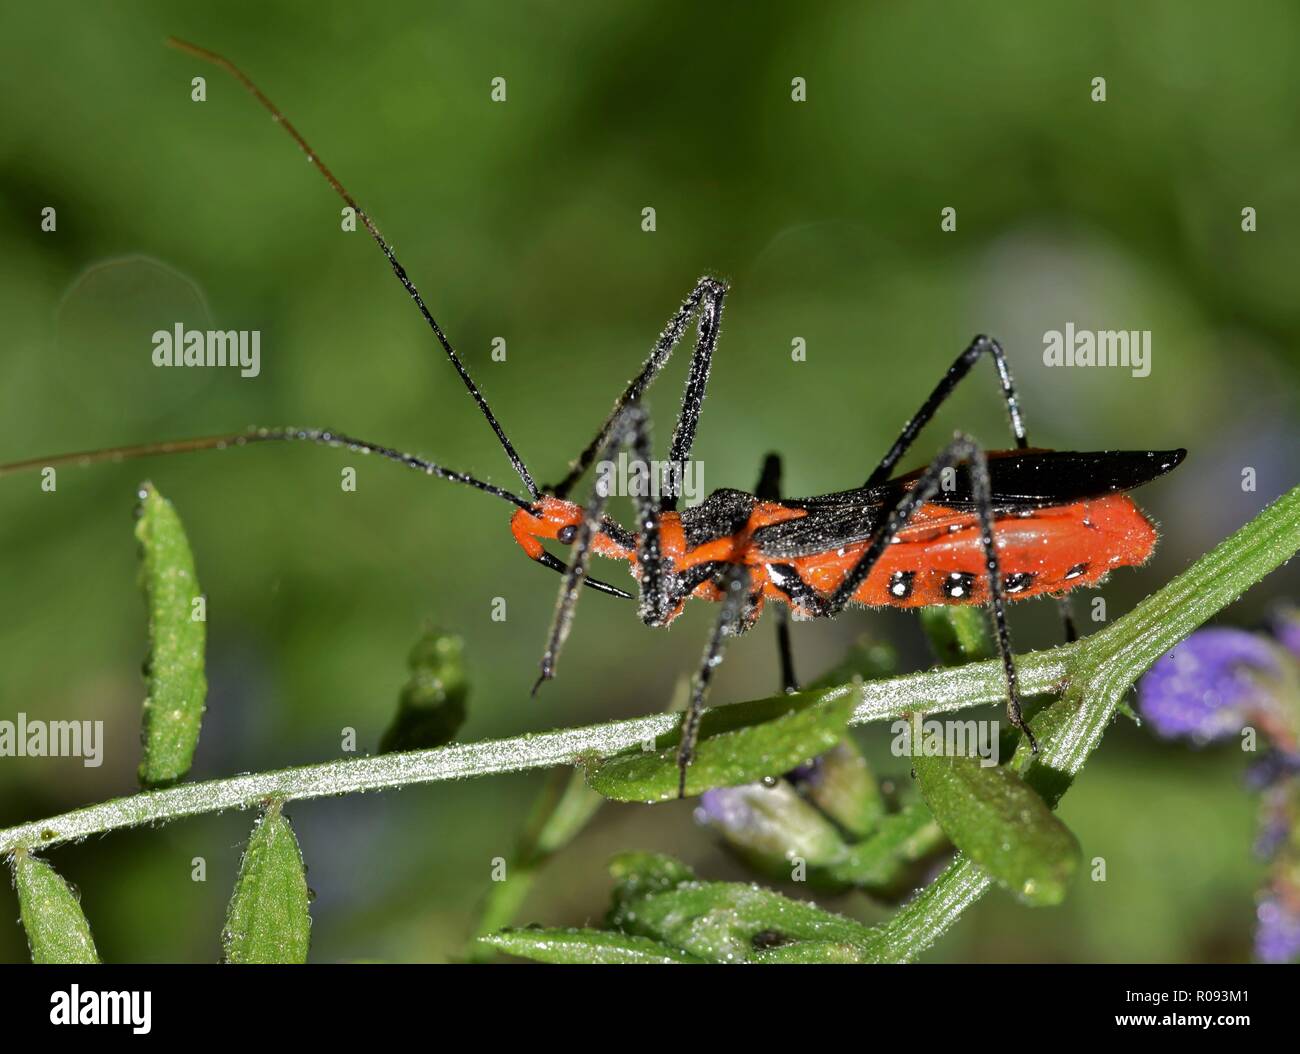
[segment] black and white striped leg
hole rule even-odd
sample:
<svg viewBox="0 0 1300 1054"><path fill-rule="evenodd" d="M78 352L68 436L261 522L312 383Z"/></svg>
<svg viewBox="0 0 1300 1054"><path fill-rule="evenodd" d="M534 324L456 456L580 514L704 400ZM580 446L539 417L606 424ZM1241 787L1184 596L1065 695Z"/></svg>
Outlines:
<svg viewBox="0 0 1300 1054"><path fill-rule="evenodd" d="M550 492L563 499L596 459L596 454L607 441L624 409L640 400L666 363L683 336L693 316L698 312L698 333L690 364L681 407L670 445L669 464L675 468L661 508L664 512L676 507L683 463L689 456L695 437L719 331L726 286L719 280L707 276L700 279L661 333L640 371L619 397L610 414L593 439L573 462L564 478Z"/></svg>
<svg viewBox="0 0 1300 1054"><path fill-rule="evenodd" d="M690 701L683 720L677 759L679 771L679 798L685 797L687 772L695 753L702 713L714 671L722 660L726 638L742 632L745 627L745 614L749 601L751 578L748 568L742 564L728 564L720 584L723 594L720 611L707 645L699 668L693 681Z"/></svg>
<svg viewBox="0 0 1300 1054"><path fill-rule="evenodd" d="M922 406L906 424L898 438L864 485L870 487L889 479L898 463L921 431L962 380L966 377L978 359L985 354L991 357L997 370L1002 397L1005 403L1017 448L1024 449L1028 444L1024 423L1011 375L1002 349L998 342L980 334L957 358Z"/></svg>
<svg viewBox="0 0 1300 1054"><path fill-rule="evenodd" d="M993 517L987 461L980 446L969 436L958 434L927 468L893 508L865 551L825 603L825 614L834 615L842 610L867 578L885 550L919 508L938 493L946 474L963 464L968 474L977 510L996 639L1007 685L1009 721L1025 735L1033 750L1037 751L1036 740L1023 720L1018 688L1018 678L1012 654L1006 616L1006 598L993 531Z"/></svg>
<svg viewBox="0 0 1300 1054"><path fill-rule="evenodd" d="M775 605L775 622L783 691L788 694L798 692L798 682L794 667L790 629L790 617L787 604ZM755 496L764 501L776 501L780 499L782 466L780 456L770 452L765 459L755 491Z"/></svg>

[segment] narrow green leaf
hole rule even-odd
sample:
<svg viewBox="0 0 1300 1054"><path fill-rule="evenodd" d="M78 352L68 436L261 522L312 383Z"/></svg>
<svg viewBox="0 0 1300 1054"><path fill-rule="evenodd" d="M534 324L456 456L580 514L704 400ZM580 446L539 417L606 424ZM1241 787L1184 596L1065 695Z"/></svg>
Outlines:
<svg viewBox="0 0 1300 1054"><path fill-rule="evenodd" d="M412 650L408 659L410 677L400 693L398 708L391 724L382 736L379 749L381 753L434 748L450 742L465 721L468 686L463 660L463 638L434 630L427 630Z"/></svg>
<svg viewBox="0 0 1300 1054"><path fill-rule="evenodd" d="M100 961L89 927L77 896L67 882L45 861L31 856L25 851L19 850L12 859L22 922L27 935L32 961L38 964L94 964Z"/></svg>
<svg viewBox="0 0 1300 1054"><path fill-rule="evenodd" d="M1080 849L1075 837L1051 811L1044 799L1004 766L982 766L980 758L963 755L913 756L912 761L921 793L935 817L954 844L1027 905L1054 905L1061 902L1079 861Z"/></svg>
<svg viewBox="0 0 1300 1054"><path fill-rule="evenodd" d="M309 894L301 851L289 821L281 812L281 802L271 803L253 831L243 857L222 936L225 961L229 963L306 963L310 940Z"/></svg>
<svg viewBox="0 0 1300 1054"><path fill-rule="evenodd" d="M752 884L693 881L663 892L651 893L619 903L611 913L611 922L622 932L651 938L710 962L727 963L762 962L777 949L787 949L782 955L803 961L820 961L830 955L836 962L851 959L872 935L867 927L803 901L794 900Z"/></svg>
<svg viewBox="0 0 1300 1054"><path fill-rule="evenodd" d="M740 785L768 777L777 777L835 745L844 735L858 697L857 693L848 693L835 700L818 701L816 697L785 696L783 714L761 723L702 738L687 777L687 795L696 795L711 787ZM587 784L604 796L615 800L652 802L672 799L677 796L678 774L675 745L655 752L627 753L587 767ZM711 713L721 717L729 707Z"/></svg>
<svg viewBox="0 0 1300 1054"><path fill-rule="evenodd" d="M845 941L823 940L800 940L756 949L747 961L753 964L765 965L786 964L855 964L864 962L864 952L859 944Z"/></svg>
<svg viewBox="0 0 1300 1054"><path fill-rule="evenodd" d="M628 851L616 855L610 862L609 869L616 882L613 896L614 908L649 894L673 889L682 884L695 881L695 873L688 865L669 855L642 851Z"/></svg>
<svg viewBox="0 0 1300 1054"><path fill-rule="evenodd" d="M701 964L703 960L652 939L596 929L555 929L528 928L506 930L478 938L478 942L496 951L551 964Z"/></svg>
<svg viewBox="0 0 1300 1054"><path fill-rule="evenodd" d="M189 772L206 703L207 684L204 669L206 615L190 549L182 524L173 506L148 482L141 485L135 533L140 544L141 578L148 615L149 652L145 665L148 693L143 706L143 758L137 777L144 788L155 788L175 783Z"/></svg>

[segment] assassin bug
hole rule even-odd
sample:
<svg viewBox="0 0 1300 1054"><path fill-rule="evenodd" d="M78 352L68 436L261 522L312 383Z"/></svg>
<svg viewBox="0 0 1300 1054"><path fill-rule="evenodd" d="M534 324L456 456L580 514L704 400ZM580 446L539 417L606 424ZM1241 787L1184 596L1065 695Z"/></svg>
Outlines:
<svg viewBox="0 0 1300 1054"><path fill-rule="evenodd" d="M796 618L831 618L849 605L912 607L930 604L990 605L1007 689L1009 719L1037 749L1022 716L1006 618L1006 602L1096 585L1113 567L1143 564L1155 548L1156 530L1125 493L1175 468L1186 451L1059 452L1031 448L1003 348L980 335L961 353L861 487L800 500L779 497L780 459L768 454L756 491L718 490L697 507L678 510L681 469L691 456L728 287L713 277L702 278L677 310L593 439L555 486L539 487L428 307L376 226L294 127L243 72L219 54L173 39L172 46L225 69L241 82L293 139L371 234L491 428L523 484L526 496L387 446L322 429L272 429L129 446L0 465L0 475L28 469L240 446L265 441L308 441L375 454L438 477L476 488L516 506L509 526L528 557L564 576L535 688L553 676L583 586L630 600L633 595L587 574L592 554L627 561L638 584L638 616L652 628L669 625L691 597L717 602L720 609L694 682L678 750L679 794L684 796L705 697L727 639L752 627L769 599L783 603ZM629 448L639 464L652 463L644 396L695 319L697 332L660 496L635 495L637 530L628 530L605 514L610 489L598 483L583 506L568 496L589 469ZM986 454L972 438L959 433L925 469L895 478L897 465L938 409L984 355L994 361L1016 448ZM778 632L785 687L796 687L784 614ZM572 547L567 565L545 548L547 540Z"/></svg>

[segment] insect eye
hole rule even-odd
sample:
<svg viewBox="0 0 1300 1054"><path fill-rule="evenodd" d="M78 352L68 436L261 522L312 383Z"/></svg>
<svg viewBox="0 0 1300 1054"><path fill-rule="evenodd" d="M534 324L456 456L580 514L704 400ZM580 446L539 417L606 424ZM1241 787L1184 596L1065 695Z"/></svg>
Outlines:
<svg viewBox="0 0 1300 1054"><path fill-rule="evenodd" d="M559 542L566 545L572 543L576 534L577 529L576 525L567 525L560 528L556 536Z"/></svg>

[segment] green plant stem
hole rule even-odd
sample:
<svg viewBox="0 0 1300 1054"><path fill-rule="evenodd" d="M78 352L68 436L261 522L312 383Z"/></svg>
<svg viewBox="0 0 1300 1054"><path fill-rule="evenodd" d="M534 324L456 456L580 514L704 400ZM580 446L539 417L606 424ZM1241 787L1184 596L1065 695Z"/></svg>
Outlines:
<svg viewBox="0 0 1300 1054"><path fill-rule="evenodd" d="M113 830L236 808L254 807L273 797L290 801L504 772L572 764L625 751L676 730L681 714L661 714L592 726L412 752L349 759L144 792L0 831L0 855L24 848L36 850ZM1154 660L1300 549L1300 488L1294 489L1160 591L1105 630L1073 644L1016 658L1025 695L1067 690L1066 698L1039 717L1060 722L1037 765L1069 781L1099 740L1124 692ZM818 694L829 699L860 690L863 699L854 711L853 724L897 717L911 709L939 712L1003 698L1000 664L992 661L889 679L832 687ZM981 882L967 882L916 928L939 934L946 927L941 918L982 893ZM904 921L920 914L915 901L899 913ZM770 699L734 705L764 711Z"/></svg>
<svg viewBox="0 0 1300 1054"><path fill-rule="evenodd" d="M112 830L230 809L257 807L271 797L290 801L507 772L569 765L617 754L677 731L681 714L660 714L578 728L417 751L353 758L179 786L161 791L135 794L0 831L0 856L21 847L40 849ZM982 664L861 684L864 699L854 711L853 724L895 717L914 707L936 712L1002 699L1004 691L997 663ZM1057 689L1067 670L1067 659L1077 644L1020 658L1022 677L1031 692ZM765 699L728 706L742 724L744 709L769 710L777 700ZM823 698L841 698L856 689L851 683L819 691Z"/></svg>

